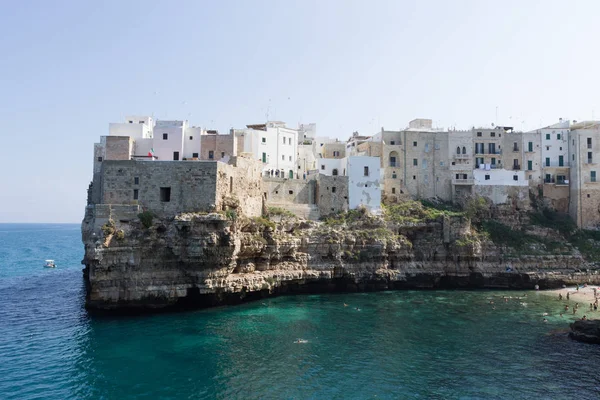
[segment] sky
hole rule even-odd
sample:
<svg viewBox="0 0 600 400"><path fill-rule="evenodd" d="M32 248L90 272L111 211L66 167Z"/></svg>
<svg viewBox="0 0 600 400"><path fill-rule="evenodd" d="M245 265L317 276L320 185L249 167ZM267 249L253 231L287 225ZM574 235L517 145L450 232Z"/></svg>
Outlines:
<svg viewBox="0 0 600 400"><path fill-rule="evenodd" d="M505 0L499 1L304 0L172 1L22 1L0 1L0 119L3 125L0 135L0 222L80 222L84 215L87 188L92 178L93 144L108 133L108 123L123 121L126 115L152 115L157 119L188 119L191 124L226 133L229 128L278 119L293 127L300 123L317 123L317 136L346 138L354 131L371 135L382 129L399 130L416 118L431 118L438 127L463 129L498 124L528 130L555 123L560 118L580 120L600 118L600 1Z"/></svg>

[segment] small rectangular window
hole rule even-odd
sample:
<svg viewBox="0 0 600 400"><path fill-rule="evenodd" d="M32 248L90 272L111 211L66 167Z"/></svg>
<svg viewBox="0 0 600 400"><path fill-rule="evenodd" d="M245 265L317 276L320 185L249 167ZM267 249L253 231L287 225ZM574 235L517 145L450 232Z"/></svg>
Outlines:
<svg viewBox="0 0 600 400"><path fill-rule="evenodd" d="M292 156L289 156L289 160L291 163L292 159Z"/></svg>
<svg viewBox="0 0 600 400"><path fill-rule="evenodd" d="M189 140L193 140L193 136L189 136Z"/></svg>
<svg viewBox="0 0 600 400"><path fill-rule="evenodd" d="M285 156L284 155L280 156L282 157L282 161L285 161Z"/></svg>
<svg viewBox="0 0 600 400"><path fill-rule="evenodd" d="M225 152L221 152L221 158L224 158L225 156Z"/></svg>
<svg viewBox="0 0 600 400"><path fill-rule="evenodd" d="M417 146L417 142L415 140L413 143L413 147L416 147Z"/></svg>
<svg viewBox="0 0 600 400"><path fill-rule="evenodd" d="M214 151L210 150L208 154L208 158L211 160L214 159Z"/></svg>
<svg viewBox="0 0 600 400"><path fill-rule="evenodd" d="M134 177L134 183L135 185L139 185L139 177Z"/></svg>
<svg viewBox="0 0 600 400"><path fill-rule="evenodd" d="M266 143L266 139L264 136L262 139L262 143Z"/></svg>
<svg viewBox="0 0 600 400"><path fill-rule="evenodd" d="M100 162L102 162L103 161L103 157L97 157L97 161Z"/></svg>
<svg viewBox="0 0 600 400"><path fill-rule="evenodd" d="M321 165L321 170L325 170L325 165Z"/></svg>
<svg viewBox="0 0 600 400"><path fill-rule="evenodd" d="M560 140L561 138L561 134L557 134L557 140Z"/></svg>
<svg viewBox="0 0 600 400"><path fill-rule="evenodd" d="M392 194L395 194L396 192L395 188L392 188Z"/></svg>
<svg viewBox="0 0 600 400"><path fill-rule="evenodd" d="M179 152L175 151L174 153L173 151L173 160L179 160Z"/></svg>
<svg viewBox="0 0 600 400"><path fill-rule="evenodd" d="M160 190L160 201L163 202L170 202L171 190L171 188L169 187L161 187Z"/></svg>
<svg viewBox="0 0 600 400"><path fill-rule="evenodd" d="M331 192L334 193L336 192L336 187L332 187Z"/></svg>
<svg viewBox="0 0 600 400"><path fill-rule="evenodd" d="M192 156L192 158L198 158L198 153L193 153Z"/></svg>
<svg viewBox="0 0 600 400"><path fill-rule="evenodd" d="M514 181L518 181L518 175L514 175L513 178Z"/></svg>
<svg viewBox="0 0 600 400"><path fill-rule="evenodd" d="M550 140L551 134L546 134L546 140Z"/></svg>
<svg viewBox="0 0 600 400"><path fill-rule="evenodd" d="M485 175L485 180L490 180L490 175Z"/></svg>
<svg viewBox="0 0 600 400"><path fill-rule="evenodd" d="M168 140L168 133L163 133L163 140Z"/></svg>
<svg viewBox="0 0 600 400"><path fill-rule="evenodd" d="M418 159L413 159L413 166L417 166L418 164Z"/></svg>
<svg viewBox="0 0 600 400"><path fill-rule="evenodd" d="M482 136L482 132L477 132L477 137L481 137Z"/></svg>
<svg viewBox="0 0 600 400"><path fill-rule="evenodd" d="M528 142L528 150L529 152L533 152L533 142Z"/></svg>
<svg viewBox="0 0 600 400"><path fill-rule="evenodd" d="M495 132L491 132L490 135L490 137L495 137Z"/></svg>
<svg viewBox="0 0 600 400"><path fill-rule="evenodd" d="M592 148L592 138L587 138L587 148Z"/></svg>
<svg viewBox="0 0 600 400"><path fill-rule="evenodd" d="M134 200L138 200L139 192L139 190L138 189L134 189L133 192L133 198Z"/></svg>
<svg viewBox="0 0 600 400"><path fill-rule="evenodd" d="M550 159L548 156L545 160L545 166L548 166L546 167L550 166Z"/></svg>
<svg viewBox="0 0 600 400"><path fill-rule="evenodd" d="M591 182L596 182L596 171L590 171L590 178Z"/></svg>
<svg viewBox="0 0 600 400"><path fill-rule="evenodd" d="M142 119L141 121L140 119L139 124L141 124L145 123Z"/></svg>
<svg viewBox="0 0 600 400"><path fill-rule="evenodd" d="M369 176L369 168L368 166L364 166L364 176Z"/></svg>
<svg viewBox="0 0 600 400"><path fill-rule="evenodd" d="M395 141L390 141L390 145L395 145Z"/></svg>

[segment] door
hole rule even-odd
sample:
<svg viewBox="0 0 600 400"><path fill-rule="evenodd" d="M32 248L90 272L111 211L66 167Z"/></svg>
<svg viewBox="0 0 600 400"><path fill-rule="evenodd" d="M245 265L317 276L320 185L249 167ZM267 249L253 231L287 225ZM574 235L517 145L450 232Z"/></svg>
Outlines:
<svg viewBox="0 0 600 400"><path fill-rule="evenodd" d="M560 167L564 166L564 156L560 155L559 158L559 166L562 166Z"/></svg>
<svg viewBox="0 0 600 400"><path fill-rule="evenodd" d="M179 160L179 152L175 151L173 154L173 160Z"/></svg>

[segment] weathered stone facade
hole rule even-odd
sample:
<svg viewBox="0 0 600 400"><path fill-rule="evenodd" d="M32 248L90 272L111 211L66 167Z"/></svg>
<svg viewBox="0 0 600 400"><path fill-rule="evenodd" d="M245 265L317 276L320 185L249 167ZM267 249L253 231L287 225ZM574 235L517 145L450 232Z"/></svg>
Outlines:
<svg viewBox="0 0 600 400"><path fill-rule="evenodd" d="M348 210L348 176L334 176L318 175L316 180L317 190L316 195L319 212L321 216L325 216Z"/></svg>
<svg viewBox="0 0 600 400"><path fill-rule="evenodd" d="M200 135L201 144L200 159L203 160L220 160L226 157L234 157L238 155L238 150L237 137L232 133L227 135L211 134Z"/></svg>

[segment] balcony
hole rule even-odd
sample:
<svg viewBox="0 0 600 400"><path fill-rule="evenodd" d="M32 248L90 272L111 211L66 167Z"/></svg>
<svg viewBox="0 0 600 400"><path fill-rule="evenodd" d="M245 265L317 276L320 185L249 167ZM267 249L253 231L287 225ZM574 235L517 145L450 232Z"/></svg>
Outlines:
<svg viewBox="0 0 600 400"><path fill-rule="evenodd" d="M389 164L390 167L399 167L399 163L390 161Z"/></svg>
<svg viewBox="0 0 600 400"><path fill-rule="evenodd" d="M470 159L471 157L471 155L463 154L454 154L454 158L457 159Z"/></svg>
<svg viewBox="0 0 600 400"><path fill-rule="evenodd" d="M549 179L544 179L544 184L554 184L560 186L568 186L569 184L569 180L563 179L558 179L553 178Z"/></svg>
<svg viewBox="0 0 600 400"><path fill-rule="evenodd" d="M549 163L544 163L543 166L545 168L555 167L558 168L569 168L569 162L565 162L561 163L557 161L554 161Z"/></svg>
<svg viewBox="0 0 600 400"><path fill-rule="evenodd" d="M518 146L513 146L513 150L511 151L515 152L519 152L520 151Z"/></svg>
<svg viewBox="0 0 600 400"><path fill-rule="evenodd" d="M503 167L503 165L501 164L488 164L490 165L490 169L502 169ZM482 164L476 164L476 169L481 169L480 166L483 165L487 165L484 163Z"/></svg>
<svg viewBox="0 0 600 400"><path fill-rule="evenodd" d="M465 179L457 179L453 178L452 180L452 184L455 185L472 185L474 184L474 180L473 178Z"/></svg>
<svg viewBox="0 0 600 400"><path fill-rule="evenodd" d="M517 164L516 164L514 165L513 165L512 169L515 170L521 170L521 166Z"/></svg>

